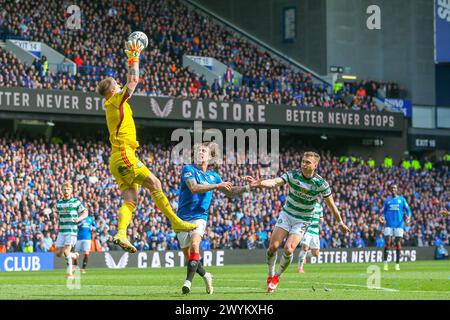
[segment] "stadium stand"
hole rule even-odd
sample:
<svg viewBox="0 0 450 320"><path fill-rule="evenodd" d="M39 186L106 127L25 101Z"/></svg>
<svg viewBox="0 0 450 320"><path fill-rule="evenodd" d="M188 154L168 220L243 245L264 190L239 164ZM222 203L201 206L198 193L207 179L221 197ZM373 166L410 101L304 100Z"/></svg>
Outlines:
<svg viewBox="0 0 450 320"><path fill-rule="evenodd" d="M91 245L94 251L117 250L109 241L116 231L118 209L120 201L119 190L108 170L109 144L67 134L50 140L30 138L25 136L3 134L0 138L0 252L54 251L56 232L53 217L61 183L67 179L73 181L75 194L80 197L96 220L98 227ZM449 206L449 161L434 161L432 167L417 169L412 168L406 169L399 165L388 169L381 166L371 166L355 157L339 157L323 149L319 173L327 179L332 186L334 197L344 219L351 228L351 234L344 237L326 207L324 213L325 220L321 232L321 248L384 246L384 241L380 234L381 226L377 219L387 193L386 186L394 180L399 186L401 194L405 196L414 214L405 236L405 246L431 246L438 242L449 243L449 219L438 216L439 208ZM202 249L215 248L266 248L270 234L287 194L287 188L268 190L256 190L241 197L230 199L214 192L207 232L202 242ZM131 239L139 250L162 250L179 248L175 235L164 216L156 210L149 195L142 190L132 223L128 231ZM163 187L173 208L177 209L180 164L173 164L170 159L170 146L151 139L143 142L138 156L148 161L150 169L162 179ZM228 163L217 170L223 179L242 184L236 177L257 174L258 167ZM286 144L281 150L280 172L298 167L300 163L302 147Z"/></svg>
<svg viewBox="0 0 450 320"><path fill-rule="evenodd" d="M123 39L134 30L142 30L148 34L150 42L141 59L142 77L136 93L144 95L183 97L229 101L245 101L269 104L287 104L292 106L338 108L373 111L377 110L373 97L396 97L401 95L397 84L375 81L364 83L347 84L336 90L312 83L311 74L294 71L291 67L281 62L240 36L225 29L211 19L190 10L179 1L135 1L131 3L119 1L79 1L79 5L83 7L82 30L67 30L64 26L66 17L60 14L68 6L68 1L22 1L0 0L2 8L0 30L1 37L43 42L62 53L77 64L78 72L75 76L62 72L55 74L42 69L43 62L37 59L33 68L25 67L15 58L1 53L3 61L0 75L1 85L8 86L95 91L95 82L107 76L126 79L126 67L123 57ZM243 74L242 86L225 80L222 87L217 83L210 85L201 77L182 67L182 58L184 54L213 57Z"/></svg>

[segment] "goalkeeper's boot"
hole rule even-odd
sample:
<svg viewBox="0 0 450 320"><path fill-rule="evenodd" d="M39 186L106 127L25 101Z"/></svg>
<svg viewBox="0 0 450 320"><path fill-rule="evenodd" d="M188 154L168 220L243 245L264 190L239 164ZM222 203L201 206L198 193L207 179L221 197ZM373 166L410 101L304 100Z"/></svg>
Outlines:
<svg viewBox="0 0 450 320"><path fill-rule="evenodd" d="M190 293L191 287L191 281L187 280L186 279L182 288L182 293L186 295Z"/></svg>
<svg viewBox="0 0 450 320"><path fill-rule="evenodd" d="M401 265L397 264L396 263L395 268L396 271L400 271L400 266Z"/></svg>
<svg viewBox="0 0 450 320"><path fill-rule="evenodd" d="M134 253L138 251L137 250L130 242L127 238L119 237L117 234L113 239L113 243L119 246L124 250L130 253Z"/></svg>
<svg viewBox="0 0 450 320"><path fill-rule="evenodd" d="M268 292L271 293L276 289L279 283L280 276L278 275L274 275L271 282L269 283L268 288Z"/></svg>
<svg viewBox="0 0 450 320"><path fill-rule="evenodd" d="M213 294L214 289L212 284L213 278L212 274L208 272L206 272L203 278L203 279L205 283L206 289L206 293L209 294Z"/></svg>
<svg viewBox="0 0 450 320"><path fill-rule="evenodd" d="M176 233L183 232L188 232L193 230L197 228L197 224L194 224L184 221L177 217L177 219L175 219L172 221L171 221L173 228Z"/></svg>

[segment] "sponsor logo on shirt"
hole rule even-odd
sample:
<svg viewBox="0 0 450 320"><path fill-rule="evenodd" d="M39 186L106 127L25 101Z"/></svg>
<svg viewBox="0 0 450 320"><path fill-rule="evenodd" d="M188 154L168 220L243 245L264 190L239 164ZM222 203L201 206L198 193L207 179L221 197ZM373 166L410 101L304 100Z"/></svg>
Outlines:
<svg viewBox="0 0 450 320"><path fill-rule="evenodd" d="M389 206L389 210L393 211L395 210L399 210L399 204L390 204Z"/></svg>

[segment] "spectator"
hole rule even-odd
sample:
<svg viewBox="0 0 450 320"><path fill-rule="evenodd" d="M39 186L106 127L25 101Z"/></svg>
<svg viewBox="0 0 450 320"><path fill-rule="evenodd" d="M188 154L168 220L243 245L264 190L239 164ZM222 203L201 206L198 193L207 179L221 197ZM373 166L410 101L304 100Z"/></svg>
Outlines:
<svg viewBox="0 0 450 320"><path fill-rule="evenodd" d="M23 246L19 238L14 238L16 239L12 241L11 250L11 252L22 252L23 250L22 251L22 246Z"/></svg>
<svg viewBox="0 0 450 320"><path fill-rule="evenodd" d="M50 232L47 232L44 239L43 238L43 243L45 252L49 251L53 244L53 241L51 237Z"/></svg>
<svg viewBox="0 0 450 320"><path fill-rule="evenodd" d="M5 253L6 251L6 246L8 241L4 231L2 230L0 230L0 253Z"/></svg>
<svg viewBox="0 0 450 320"><path fill-rule="evenodd" d="M44 234L43 244L46 251L54 251L57 229L53 219L59 186L67 177L71 177L78 196L91 206L99 230L93 234L92 251L101 252L105 245L111 250L119 249L108 241L116 232L119 188L111 178L108 167L110 149L106 141L101 139L102 134L95 134L95 140L77 138L66 132L57 139L31 139L18 134L13 138L0 135L0 231L0 244L6 242L6 252L21 251L27 233L35 249L40 241L38 233ZM350 236L343 236L339 231L331 215L325 212L322 227L321 248L335 248L381 246L383 241L379 234L382 229L378 219L386 193L386 182L395 180L410 206L414 216L405 234L405 245L434 246L436 240L448 241L448 219L440 216L437 209L448 204L448 163L444 162L430 170L423 169L406 171L398 167L372 167L362 162L357 155L341 157L324 150L321 154L320 174L328 178L334 192L335 200L345 221L353 226ZM219 193L214 193L204 243L209 249L226 248L267 248L268 240L287 195L287 187L276 190L261 189L230 200ZM129 229L130 237L134 242L144 240L143 247L160 251L166 241L168 250L177 250L179 246L166 218L156 211L147 198L142 194L137 204L135 217ZM170 203L178 203L179 175L181 165L167 161L170 147L146 136L142 136L141 157L151 159L150 169L157 175L166 177L162 187L171 187L168 196ZM280 159L280 172L300 166L302 148L288 139L284 139ZM238 177L245 175L257 175L257 169L250 166L240 166L234 163L226 163L219 170L222 178L240 184ZM31 196L24 201L22 190ZM96 169L95 174L91 171L93 165Z"/></svg>
<svg viewBox="0 0 450 320"><path fill-rule="evenodd" d="M441 247L439 246L443 243L441 239L436 235L434 238L434 246L439 247Z"/></svg>
<svg viewBox="0 0 450 320"><path fill-rule="evenodd" d="M174 240L176 239L174 237L170 237L170 239L168 243L168 246L169 250L176 250L180 249L178 247L178 242Z"/></svg>
<svg viewBox="0 0 450 320"><path fill-rule="evenodd" d="M269 104L284 104L300 107L328 107L373 111L377 110L372 99L386 88L388 97L399 97L401 90L397 84L372 81L349 84L337 83L332 93L326 84L318 84L314 82L311 74L296 70L275 58L271 53L265 52L239 35L226 29L210 18L190 9L179 1L151 1L137 0L131 4L120 2L105 6L98 6L94 1L82 0L78 3L90 24L88 28L82 26L83 32L65 32L64 19L53 19L65 10L64 2L49 0L45 6L37 1L5 2L1 21L3 28L11 31L13 37L24 40L43 41L76 63L80 72L79 76L69 75L65 70L55 73L46 70L42 73L24 66L16 59L0 70L0 85L69 90L94 91L96 82L104 77L113 75L125 80L126 69L123 63L123 42L120 37L116 37L116 30L145 29L149 37L149 45L142 54L142 74L149 75L142 79L136 90L136 94L187 97L194 99L213 99L232 102L239 101ZM215 85L213 90L194 73L181 65L183 54L215 58L228 66L221 89ZM233 70L243 75L242 84L236 83ZM149 13L145 20L137 13ZM46 25L42 27L42 21L52 21ZM26 76L21 78L24 71Z"/></svg>
<svg viewBox="0 0 450 320"><path fill-rule="evenodd" d="M135 246L138 251L148 251L150 248L149 244L143 240L141 240L139 241L134 243Z"/></svg>
<svg viewBox="0 0 450 320"><path fill-rule="evenodd" d="M436 247L435 258L437 260L449 259L449 255L448 251L444 246L442 243L438 246L440 247Z"/></svg>
<svg viewBox="0 0 450 320"><path fill-rule="evenodd" d="M265 249L267 248L265 242L260 235L257 236L256 247L258 249Z"/></svg>
<svg viewBox="0 0 450 320"><path fill-rule="evenodd" d="M78 55L77 54L74 60L74 62L78 68L83 66L83 59Z"/></svg>
<svg viewBox="0 0 450 320"><path fill-rule="evenodd" d="M323 249L324 249L328 248L328 244L325 238L323 237L321 237L320 240L320 248Z"/></svg>
<svg viewBox="0 0 450 320"><path fill-rule="evenodd" d="M221 92L221 88L219 83L217 79L215 79L211 87L212 92L216 94L220 93Z"/></svg>
<svg viewBox="0 0 450 320"><path fill-rule="evenodd" d="M92 233L91 244L91 248L90 246L91 252L108 252L109 250L108 243L106 242L102 244L98 238L97 237L95 233Z"/></svg>
<svg viewBox="0 0 450 320"><path fill-rule="evenodd" d="M97 252L109 252L110 250L110 248L109 248L107 243L103 243L100 248L100 251L94 251Z"/></svg>
<svg viewBox="0 0 450 320"><path fill-rule="evenodd" d="M202 251L203 250L211 250L211 242L209 238L205 235L202 240L200 246Z"/></svg>
<svg viewBox="0 0 450 320"><path fill-rule="evenodd" d="M157 245L157 251L166 251L168 247L166 239L167 238L163 238L161 242Z"/></svg>
<svg viewBox="0 0 450 320"><path fill-rule="evenodd" d="M41 77L45 77L47 74L49 67L49 63L46 56L44 55L42 56L41 67Z"/></svg>
<svg viewBox="0 0 450 320"><path fill-rule="evenodd" d="M233 72L229 66L227 66L227 68L224 74L224 76L223 78L226 85L231 85L233 80L234 75Z"/></svg>
<svg viewBox="0 0 450 320"><path fill-rule="evenodd" d="M34 252L41 253L49 251L47 250L46 250L43 237L42 238L42 234L38 239L38 240L35 246Z"/></svg>
<svg viewBox="0 0 450 320"><path fill-rule="evenodd" d="M361 237L361 233L357 231L356 236L353 240L353 247L356 248L365 248L365 243L363 239Z"/></svg>
<svg viewBox="0 0 450 320"><path fill-rule="evenodd" d="M376 247L379 248L384 248L385 244L385 242L384 237L382 233L379 233L376 239Z"/></svg>
<svg viewBox="0 0 450 320"><path fill-rule="evenodd" d="M33 241L29 238L31 237L27 235L25 238L24 242L22 244L22 252L27 253L33 253L34 251L34 246Z"/></svg>
<svg viewBox="0 0 450 320"><path fill-rule="evenodd" d="M108 232L108 228L105 228L100 236L99 241L100 241L100 245L102 245L108 241L109 241L110 237L109 233Z"/></svg>

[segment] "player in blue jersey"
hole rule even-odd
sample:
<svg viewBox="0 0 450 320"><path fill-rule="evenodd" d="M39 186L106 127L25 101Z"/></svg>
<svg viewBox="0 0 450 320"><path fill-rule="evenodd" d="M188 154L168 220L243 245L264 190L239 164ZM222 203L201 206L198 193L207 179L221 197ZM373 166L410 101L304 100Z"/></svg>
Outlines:
<svg viewBox="0 0 450 320"><path fill-rule="evenodd" d="M83 252L84 257L82 266L81 273L86 273L86 268L90 251L91 244L92 234L91 232L97 228L94 218L91 215L82 220L78 224L78 230L77 241L75 247L75 251ZM78 265L77 261L78 260L74 259L74 266Z"/></svg>
<svg viewBox="0 0 450 320"><path fill-rule="evenodd" d="M389 188L391 194L385 201L380 222L385 225L384 236L385 234L384 261L384 270L388 272L388 267L387 258L389 249L394 247L392 239L395 236L396 261L395 270L399 271L400 269L399 263L400 259L400 251L402 242L404 227L404 222L405 210L407 214L406 224L409 224L412 213L404 197L397 194L398 188L396 184L392 184Z"/></svg>
<svg viewBox="0 0 450 320"><path fill-rule="evenodd" d="M232 186L232 182L223 182L220 176L215 172L208 168L214 157L217 153L217 144L213 143L198 144L194 146L194 164L183 165L181 176L179 203L177 214L182 220L192 223L197 224L197 228L189 232L181 232L176 234L185 257L188 261L187 266L187 276L182 289L182 294L189 294L191 287L193 278L196 272L203 278L206 286L206 291L209 295L213 293L212 276L209 272L206 272L200 260L200 243L205 232L208 218L208 213L211 203L213 190L218 190L230 197L232 197L249 191L254 186L250 184L245 186Z"/></svg>

